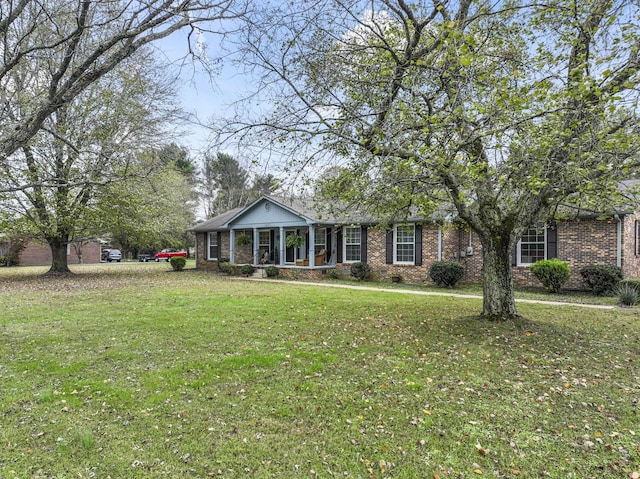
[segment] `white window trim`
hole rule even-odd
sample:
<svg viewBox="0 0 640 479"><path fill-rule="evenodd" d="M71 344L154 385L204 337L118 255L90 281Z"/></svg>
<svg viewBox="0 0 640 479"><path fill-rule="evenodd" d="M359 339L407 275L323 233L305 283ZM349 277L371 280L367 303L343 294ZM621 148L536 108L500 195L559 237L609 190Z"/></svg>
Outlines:
<svg viewBox="0 0 640 479"><path fill-rule="evenodd" d="M525 267L530 266L535 263L526 263L522 262L522 239L518 241L517 246L516 262L516 266L521 266ZM544 226L544 237L543 241L544 245L544 260L546 260L548 255L547 248L547 228L548 227ZM529 230L534 228L526 228Z"/></svg>
<svg viewBox="0 0 640 479"><path fill-rule="evenodd" d="M394 225L393 251L393 264L404 265L415 265L415 251L416 229L415 224L404 224L402 225ZM398 243L397 238L397 233L398 227L408 227L406 226L413 228L413 243L412 241L413 261L397 261L397 247ZM409 243L401 243L404 244L411 244Z"/></svg>
<svg viewBox="0 0 640 479"><path fill-rule="evenodd" d="M362 257L361 249L362 245L362 231L361 227L344 227L343 238L343 263L347 264L348 263L356 263L361 261ZM356 229L360 231L360 243L349 243L352 245L358 244L360 247L360 258L357 260L347 260L347 237L346 230L349 229Z"/></svg>
<svg viewBox="0 0 640 479"><path fill-rule="evenodd" d="M220 250L219 249L219 245L217 243L217 232L208 232L207 235L207 259L210 260L218 260L219 258L211 256L211 237L214 237L216 240L216 251Z"/></svg>

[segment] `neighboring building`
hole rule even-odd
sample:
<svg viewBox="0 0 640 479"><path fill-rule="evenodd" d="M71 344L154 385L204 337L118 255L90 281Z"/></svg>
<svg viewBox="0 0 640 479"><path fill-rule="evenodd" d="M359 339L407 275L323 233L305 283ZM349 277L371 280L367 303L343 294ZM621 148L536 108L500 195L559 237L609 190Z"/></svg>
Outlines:
<svg viewBox="0 0 640 479"><path fill-rule="evenodd" d="M272 264L281 268L281 275L286 276L295 270L295 276L319 277L331 269L337 269L348 276L352 262L367 262L380 280L399 275L407 282L418 283L428 280L429 267L436 261L455 260L465 265L465 282L480 282L482 267L481 245L476 235L460 225L427 222L422 218L408 218L383 230L373 220L364 218L346 220L330 217L315 210L310 202L265 196L244 208L238 208L195 226L191 231L196 234L196 264L199 269L217 270L218 262L223 261L257 266ZM571 264L572 277L567 287L581 288L580 268L589 265L606 263L622 266L626 277L640 277L640 216L634 213L621 214L605 219L582 215L573 220L560 222L553 228L532 228L524 234L513 257L514 282L521 285L540 285L530 274L530 265L537 260L556 257ZM300 246L287 246L287 237L298 234L303 238ZM250 244L237 244L236 238L241 235L251 239Z"/></svg>
<svg viewBox="0 0 640 479"><path fill-rule="evenodd" d="M24 266L46 266L51 264L52 260L51 250L49 246L46 242L35 239L27 239L25 248L19 252L19 265ZM95 240L89 241L73 242L67 246L67 250L68 264L99 263L101 258L101 245L99 241ZM3 256L3 251L9 251L9 246L6 241L5 243L0 243L0 256Z"/></svg>

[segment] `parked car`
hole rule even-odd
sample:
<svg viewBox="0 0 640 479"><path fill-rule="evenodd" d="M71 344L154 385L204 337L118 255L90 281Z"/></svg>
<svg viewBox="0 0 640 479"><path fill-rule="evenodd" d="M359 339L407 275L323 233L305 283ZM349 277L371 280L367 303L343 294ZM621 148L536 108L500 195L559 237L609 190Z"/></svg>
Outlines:
<svg viewBox="0 0 640 479"><path fill-rule="evenodd" d="M109 248L107 249L103 249L101 255L101 261L111 262L114 261L120 262L122 259L122 254L120 250L116 249Z"/></svg>
<svg viewBox="0 0 640 479"><path fill-rule="evenodd" d="M169 262L172 257L187 257L186 251L179 251L175 249L169 248L168 249L164 249L158 253L155 254L155 261L158 262L163 259Z"/></svg>
<svg viewBox="0 0 640 479"><path fill-rule="evenodd" d="M155 253L151 252L147 252L145 253L139 253L138 256L138 261L141 262L147 262L155 259Z"/></svg>

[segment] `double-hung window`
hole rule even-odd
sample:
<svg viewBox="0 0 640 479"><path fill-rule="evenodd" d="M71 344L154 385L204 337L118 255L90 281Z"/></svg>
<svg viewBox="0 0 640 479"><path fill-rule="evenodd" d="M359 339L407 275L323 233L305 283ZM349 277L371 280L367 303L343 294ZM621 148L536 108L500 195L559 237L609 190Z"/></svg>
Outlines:
<svg viewBox="0 0 640 479"><path fill-rule="evenodd" d="M314 254L317 254L322 251L326 251L326 236L327 230L323 227L321 228L315 228L315 233Z"/></svg>
<svg viewBox="0 0 640 479"><path fill-rule="evenodd" d="M344 242L344 263L358 262L361 261L361 227L345 227L343 232Z"/></svg>
<svg viewBox="0 0 640 479"><path fill-rule="evenodd" d="M208 232L208 260L214 260L218 259L218 232Z"/></svg>
<svg viewBox="0 0 640 479"><path fill-rule="evenodd" d="M415 225L396 225L394 229L394 264L414 264L415 260Z"/></svg>
<svg viewBox="0 0 640 479"><path fill-rule="evenodd" d="M272 261L273 259L271 256L272 251L271 242L271 230L260 230L258 234L258 238L259 246L258 244L259 254L259 260Z"/></svg>
<svg viewBox="0 0 640 479"><path fill-rule="evenodd" d="M517 246L517 264L523 266L530 265L546 258L546 228L543 226L535 228L530 228L526 230Z"/></svg>

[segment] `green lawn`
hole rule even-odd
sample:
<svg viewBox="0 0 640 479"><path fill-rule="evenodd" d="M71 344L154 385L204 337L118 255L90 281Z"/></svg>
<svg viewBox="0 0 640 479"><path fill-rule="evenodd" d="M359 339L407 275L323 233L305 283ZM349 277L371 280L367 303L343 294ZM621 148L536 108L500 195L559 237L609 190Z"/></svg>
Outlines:
<svg viewBox="0 0 640 479"><path fill-rule="evenodd" d="M74 267L75 277L58 279L36 276L47 269L0 268L0 479L28 478L267 477L428 478L633 478L640 474L640 318L634 309L595 310L574 306L518 305L526 319L520 324L483 322L476 318L481 300L316 287L304 284L250 282L189 270L177 274L163 263Z"/></svg>

